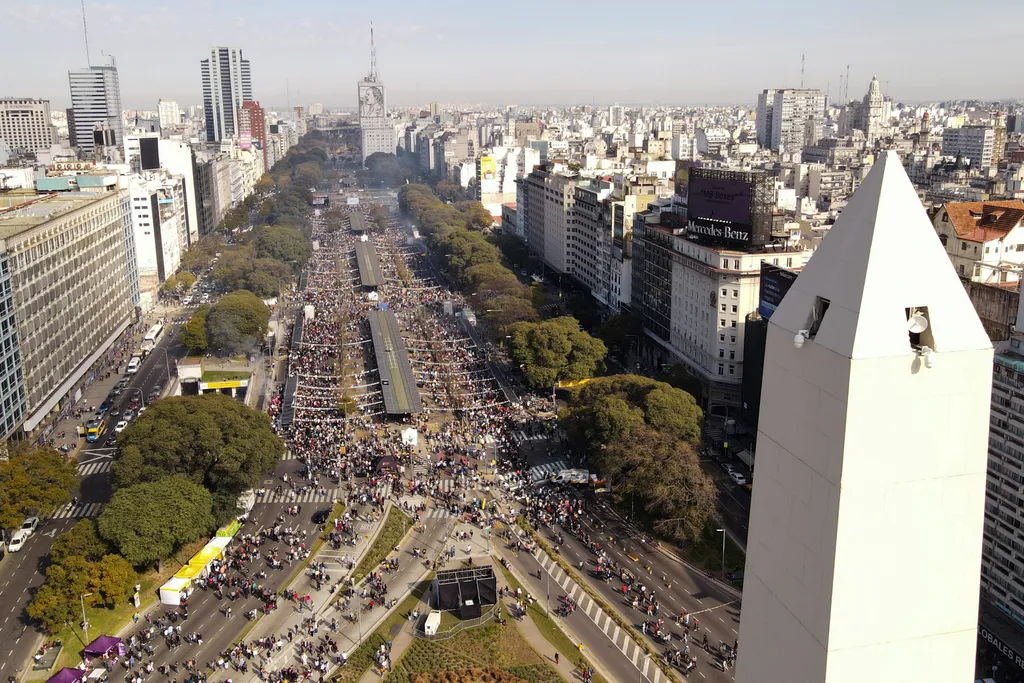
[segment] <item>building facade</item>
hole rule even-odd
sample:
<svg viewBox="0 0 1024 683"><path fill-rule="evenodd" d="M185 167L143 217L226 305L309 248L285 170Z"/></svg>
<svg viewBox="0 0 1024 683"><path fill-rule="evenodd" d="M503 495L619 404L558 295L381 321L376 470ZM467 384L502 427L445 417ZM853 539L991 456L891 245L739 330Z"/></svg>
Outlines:
<svg viewBox="0 0 1024 683"><path fill-rule="evenodd" d="M995 132L993 128L985 126L964 126L957 128L946 128L942 134L942 154L948 156L958 156L968 159L975 168L986 169L992 166L995 143Z"/></svg>
<svg viewBox="0 0 1024 683"><path fill-rule="evenodd" d="M147 177L137 176L128 177L126 184L130 195L130 209L134 238L140 290L154 300L160 285L178 270L182 253L187 247L187 219L183 178L162 174L147 174Z"/></svg>
<svg viewBox="0 0 1024 683"><path fill-rule="evenodd" d="M181 125L181 112L177 101L166 99L160 99L158 102L158 110L159 124L161 129L166 129Z"/></svg>
<svg viewBox="0 0 1024 683"><path fill-rule="evenodd" d="M243 103L253 99L250 66L249 60L244 59L240 48L214 47L209 50L209 56L201 61L201 68L206 137L208 142L217 142L224 138L235 136L239 131L237 117Z"/></svg>
<svg viewBox="0 0 1024 683"><path fill-rule="evenodd" d="M541 165L521 181L523 221L529 249L556 273L566 273L568 261L568 222L575 198L575 189L578 179L576 175L557 172L552 165Z"/></svg>
<svg viewBox="0 0 1024 683"><path fill-rule="evenodd" d="M55 140L53 126L51 122L50 105L48 100L42 100L23 98L0 98L0 141L5 142L15 154L33 153L40 150L48 150Z"/></svg>
<svg viewBox="0 0 1024 683"><path fill-rule="evenodd" d="M26 432L32 432L47 414L61 403L78 380L128 326L134 312L128 268L131 225L127 190L104 192L74 192L45 196L0 214L0 250L9 270L9 281L0 274L0 287L10 292L22 353L22 377L25 401L20 421ZM4 396L0 425L12 424L8 397Z"/></svg>
<svg viewBox="0 0 1024 683"><path fill-rule="evenodd" d="M819 89L781 89L774 92L774 100L770 114L771 118L772 132L769 148L775 151L795 152L806 146L814 145L822 136L825 115L826 97Z"/></svg>
<svg viewBox="0 0 1024 683"><path fill-rule="evenodd" d="M100 136L104 146L121 148L124 140L124 129L118 71L114 56L107 56L107 64L69 71L69 79L73 116L73 128L68 128L72 146L77 147L83 158L93 158L98 146L96 142L98 130L103 132Z"/></svg>
<svg viewBox="0 0 1024 683"><path fill-rule="evenodd" d="M256 143L263 158L264 168L268 168L267 163L267 125L265 112L258 102L254 101L243 102L239 115L239 129L243 146L245 142L245 136L248 135L250 143Z"/></svg>

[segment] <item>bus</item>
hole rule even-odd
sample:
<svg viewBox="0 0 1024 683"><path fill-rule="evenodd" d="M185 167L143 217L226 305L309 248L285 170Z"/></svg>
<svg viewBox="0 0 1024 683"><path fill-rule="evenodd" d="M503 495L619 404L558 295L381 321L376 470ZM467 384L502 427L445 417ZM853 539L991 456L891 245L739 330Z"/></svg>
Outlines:
<svg viewBox="0 0 1024 683"><path fill-rule="evenodd" d="M140 348L144 354L148 354L158 343L163 331L164 327L163 323L156 322L149 330L145 336Z"/></svg>
<svg viewBox="0 0 1024 683"><path fill-rule="evenodd" d="M87 442L96 442L105 431L106 427L106 420L103 418L99 418L91 421L86 425L86 438Z"/></svg>

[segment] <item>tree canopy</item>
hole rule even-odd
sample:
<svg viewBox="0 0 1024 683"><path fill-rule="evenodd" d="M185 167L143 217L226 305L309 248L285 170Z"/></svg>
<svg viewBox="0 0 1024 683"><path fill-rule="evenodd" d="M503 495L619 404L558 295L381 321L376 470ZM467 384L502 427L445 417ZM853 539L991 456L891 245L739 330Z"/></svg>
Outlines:
<svg viewBox="0 0 1024 683"><path fill-rule="evenodd" d="M592 377L602 369L607 350L603 342L580 330L577 319L569 317L560 317L537 323L521 322L509 326L507 330L510 336L510 355L522 368L527 384L533 389L542 389L554 386L559 381L565 380L570 381Z"/></svg>
<svg viewBox="0 0 1024 683"><path fill-rule="evenodd" d="M288 264L297 269L302 267L308 259L311 251L310 242L299 229L285 225L263 226L256 231L255 248L256 256L261 259L272 259Z"/></svg>
<svg viewBox="0 0 1024 683"><path fill-rule="evenodd" d="M401 186L405 183L409 174L395 154L391 153L376 152L367 157L365 163L367 170L369 182L375 185L392 188Z"/></svg>
<svg viewBox="0 0 1024 683"><path fill-rule="evenodd" d="M214 529L213 498L208 490L181 474L117 489L98 519L99 534L117 548L119 553L133 566L148 567L169 556L183 544L206 536Z"/></svg>
<svg viewBox="0 0 1024 683"><path fill-rule="evenodd" d="M62 504L66 503L75 480L76 465L54 449L47 446L42 446L27 450L20 448L13 449L8 459L0 462L0 528L14 528L19 526L25 517L47 513Z"/></svg>
<svg viewBox="0 0 1024 683"><path fill-rule="evenodd" d="M262 341L267 332L270 316L269 308L252 292L242 290L229 293L221 298L210 310L206 317L206 331L209 348L226 355L231 355L245 352Z"/></svg>
<svg viewBox="0 0 1024 683"><path fill-rule="evenodd" d="M237 498L246 489L255 487L265 475L273 471L284 452L284 443L273 433L268 416L224 395L212 394L202 396L172 397L156 402L120 435L117 455L111 470L115 487L120 488L157 480L170 475L182 475L212 491L215 499L215 515L218 523L223 523L236 513Z"/></svg>
<svg viewBox="0 0 1024 683"><path fill-rule="evenodd" d="M188 321L183 325L179 336L179 340L183 346L191 352L205 352L209 345L206 330L206 318L211 306L208 304L201 304Z"/></svg>
<svg viewBox="0 0 1024 683"><path fill-rule="evenodd" d="M595 379L574 390L567 407L559 418L579 447L590 450L598 449L626 437L633 430L643 427L650 428L693 446L699 445L703 414L693 396L666 383L635 374L620 374Z"/></svg>
<svg viewBox="0 0 1024 683"><path fill-rule="evenodd" d="M50 556L51 561L58 564L66 562L69 558L80 557L90 561L97 561L110 552L110 546L98 535L95 521L90 519L82 519L68 531L56 537L51 547Z"/></svg>

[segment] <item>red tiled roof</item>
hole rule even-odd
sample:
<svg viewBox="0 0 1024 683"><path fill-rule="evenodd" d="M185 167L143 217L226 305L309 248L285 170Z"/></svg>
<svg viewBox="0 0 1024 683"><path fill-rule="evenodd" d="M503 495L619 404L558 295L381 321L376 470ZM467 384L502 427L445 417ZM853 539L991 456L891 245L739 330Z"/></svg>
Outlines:
<svg viewBox="0 0 1024 683"><path fill-rule="evenodd" d="M959 238L975 242L984 242L998 239L1004 236L1024 219L1024 203L1020 200L1004 200L1000 201L946 203L944 207Z"/></svg>

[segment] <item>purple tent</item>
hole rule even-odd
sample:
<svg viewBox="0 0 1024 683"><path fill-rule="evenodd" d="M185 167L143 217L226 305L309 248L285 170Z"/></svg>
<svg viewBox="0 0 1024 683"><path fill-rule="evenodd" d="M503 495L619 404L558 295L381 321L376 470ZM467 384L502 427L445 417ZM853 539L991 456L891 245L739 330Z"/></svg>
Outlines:
<svg viewBox="0 0 1024 683"><path fill-rule="evenodd" d="M76 668L69 668L65 667L47 680L46 683L78 683L85 680L88 672L84 670Z"/></svg>
<svg viewBox="0 0 1024 683"><path fill-rule="evenodd" d="M84 651L85 657L99 657L106 653L112 648L122 643L121 638L110 636L100 636L92 641L89 645L85 647Z"/></svg>

